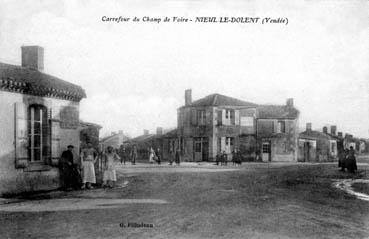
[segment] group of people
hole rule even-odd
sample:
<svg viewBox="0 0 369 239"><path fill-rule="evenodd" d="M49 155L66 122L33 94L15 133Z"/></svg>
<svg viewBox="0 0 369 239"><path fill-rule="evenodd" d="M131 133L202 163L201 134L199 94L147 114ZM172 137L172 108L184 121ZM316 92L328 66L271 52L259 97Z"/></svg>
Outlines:
<svg viewBox="0 0 369 239"><path fill-rule="evenodd" d="M160 165L162 160L162 154L160 148L157 148L157 150L155 150L151 147L150 146L149 153L149 163L154 164L152 163L156 163ZM174 153L171 149L169 155L169 165L173 165L173 163L174 161L176 165L180 165L180 151L178 148Z"/></svg>
<svg viewBox="0 0 369 239"><path fill-rule="evenodd" d="M128 152L127 148L123 145L122 144L118 150L118 153L120 157L120 162L125 165L127 160L130 160L132 165L134 165L136 164L137 156L138 156L137 149L136 145L133 145L130 151Z"/></svg>
<svg viewBox="0 0 369 239"><path fill-rule="evenodd" d="M227 155L226 151L222 151L224 152L219 152L216 156L216 165L224 165L226 166L228 162L228 153ZM241 165L242 163L242 159L240 151L238 149L234 149L234 151L232 153L232 161L233 165L237 165L235 164Z"/></svg>
<svg viewBox="0 0 369 239"><path fill-rule="evenodd" d="M82 149L80 156L80 161L78 161L78 156L75 154L73 145L68 145L66 150L62 153L60 167L61 165L61 173L63 184L63 188L67 190L78 189L93 189L92 184L96 184L95 164L99 156L96 150L93 148L91 143L88 143L86 148ZM115 153L113 147L108 146L106 150L102 155L103 177L103 187L114 187L116 180L116 172L114 164L114 161L120 159L119 155Z"/></svg>
<svg viewBox="0 0 369 239"><path fill-rule="evenodd" d="M354 147L350 146L350 149L346 149L341 153L339 155L338 167L342 168L341 169L341 171L345 171L346 168L349 173L355 173L357 170L357 165L356 160Z"/></svg>

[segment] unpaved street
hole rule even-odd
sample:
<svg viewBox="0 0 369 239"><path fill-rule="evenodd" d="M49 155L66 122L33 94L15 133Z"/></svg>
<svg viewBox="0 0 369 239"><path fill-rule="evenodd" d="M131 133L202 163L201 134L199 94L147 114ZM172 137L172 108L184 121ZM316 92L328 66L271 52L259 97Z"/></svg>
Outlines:
<svg viewBox="0 0 369 239"><path fill-rule="evenodd" d="M127 165L117 165L119 178L117 188L66 192L58 191L37 194L23 198L0 200L0 235L4 238L217 238L365 238L369 236L369 202L360 200L332 186L333 180L352 177L344 173L339 172L335 164L297 164L281 163L265 164L250 163L239 166L217 166L205 163L201 164L185 163L179 166L139 164L135 166ZM366 164L362 164L360 174L365 175Z"/></svg>

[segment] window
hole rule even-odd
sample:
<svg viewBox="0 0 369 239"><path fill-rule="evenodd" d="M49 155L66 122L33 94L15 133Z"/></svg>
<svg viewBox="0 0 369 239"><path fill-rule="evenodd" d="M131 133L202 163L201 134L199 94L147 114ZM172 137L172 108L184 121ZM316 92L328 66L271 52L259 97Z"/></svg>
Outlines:
<svg viewBox="0 0 369 239"><path fill-rule="evenodd" d="M200 125L205 125L206 123L206 114L205 110L198 110L197 113L197 124Z"/></svg>
<svg viewBox="0 0 369 239"><path fill-rule="evenodd" d="M44 158L43 156L47 155L48 138L48 134L47 111L45 106L39 105L30 105L29 110L28 116L29 122L28 134L29 140L29 156L31 162L41 162Z"/></svg>
<svg viewBox="0 0 369 239"><path fill-rule="evenodd" d="M235 123L235 111L231 109L226 109L225 112L225 117L224 122L225 120L224 124L227 125L234 125Z"/></svg>
<svg viewBox="0 0 369 239"><path fill-rule="evenodd" d="M278 121L277 129L277 133L285 133L285 121Z"/></svg>
<svg viewBox="0 0 369 239"><path fill-rule="evenodd" d="M254 126L254 118L252 117L241 117L241 126L245 126L252 127Z"/></svg>

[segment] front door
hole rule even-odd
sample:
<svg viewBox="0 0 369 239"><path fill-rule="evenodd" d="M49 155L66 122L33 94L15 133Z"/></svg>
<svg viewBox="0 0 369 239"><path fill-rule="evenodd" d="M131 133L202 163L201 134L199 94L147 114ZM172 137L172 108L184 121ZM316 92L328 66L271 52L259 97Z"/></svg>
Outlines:
<svg viewBox="0 0 369 239"><path fill-rule="evenodd" d="M262 159L264 162L268 162L271 161L271 147L270 142L263 142L262 145Z"/></svg>
<svg viewBox="0 0 369 239"><path fill-rule="evenodd" d="M194 139L194 161L204 161L208 160L209 146L208 140L205 138L200 138L200 137Z"/></svg>

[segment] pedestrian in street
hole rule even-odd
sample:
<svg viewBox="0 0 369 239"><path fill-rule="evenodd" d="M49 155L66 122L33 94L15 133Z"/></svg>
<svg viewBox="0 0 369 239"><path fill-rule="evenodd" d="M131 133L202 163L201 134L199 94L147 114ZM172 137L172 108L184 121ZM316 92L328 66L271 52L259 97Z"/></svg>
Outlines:
<svg viewBox="0 0 369 239"><path fill-rule="evenodd" d="M162 156L160 148L158 147L155 153L156 159L156 161L160 166L161 162L161 158Z"/></svg>
<svg viewBox="0 0 369 239"><path fill-rule="evenodd" d="M131 163L133 165L137 164L136 163L137 155L137 149L136 145L133 145L130 153Z"/></svg>
<svg viewBox="0 0 369 239"><path fill-rule="evenodd" d="M104 162L103 185L104 188L106 186L112 188L115 186L116 178L116 172L114 164L115 159L116 160L120 160L120 157L113 151L113 147L112 146L108 146L107 151L103 156Z"/></svg>
<svg viewBox="0 0 369 239"><path fill-rule="evenodd" d="M240 165L242 164L241 156L240 153L236 147L232 153L232 157L233 165L237 164Z"/></svg>
<svg viewBox="0 0 369 239"><path fill-rule="evenodd" d="M150 147L149 152L149 163L152 164L156 161L154 159L155 155L155 152L152 147Z"/></svg>
<svg viewBox="0 0 369 239"><path fill-rule="evenodd" d="M338 167L342 169L339 171L343 171L344 173L345 169L345 160L348 155L348 151L347 153L345 148L344 150L341 150L338 154Z"/></svg>
<svg viewBox="0 0 369 239"><path fill-rule="evenodd" d="M181 162L180 157L180 150L178 147L176 150L175 157L175 161L176 165L180 166L178 165L180 165L180 160Z"/></svg>
<svg viewBox="0 0 369 239"><path fill-rule="evenodd" d="M74 156L73 152L74 146L72 145L68 145L67 148L67 150L63 151L62 155L61 156L61 173L63 184L64 191L65 190L72 190L73 184L73 164Z"/></svg>
<svg viewBox="0 0 369 239"><path fill-rule="evenodd" d="M82 189L88 188L86 189L90 189L94 188L90 185L96 183L94 164L96 162L97 156L97 151L93 148L91 143L88 143L86 148L82 150L81 155L81 160L83 175L83 177L82 184L83 182Z"/></svg>
<svg viewBox="0 0 369 239"><path fill-rule="evenodd" d="M228 161L228 157L226 151L223 151L222 156L222 165L225 165L226 166Z"/></svg>
<svg viewBox="0 0 369 239"><path fill-rule="evenodd" d="M120 146L118 152L120 159L121 164L124 164L125 166L126 160L126 150L123 144L121 145Z"/></svg>
<svg viewBox="0 0 369 239"><path fill-rule="evenodd" d="M346 167L348 171L348 172L353 173L355 173L357 170L357 166L355 154L355 151L351 145L350 147L350 151L349 149L348 155L346 159Z"/></svg>
<svg viewBox="0 0 369 239"><path fill-rule="evenodd" d="M169 165L172 165L174 161L175 158L175 154L173 150L171 149L170 148L169 157Z"/></svg>
<svg viewBox="0 0 369 239"><path fill-rule="evenodd" d="M216 156L216 165L219 165L219 162L221 165L222 161L222 157L221 152L218 152Z"/></svg>

